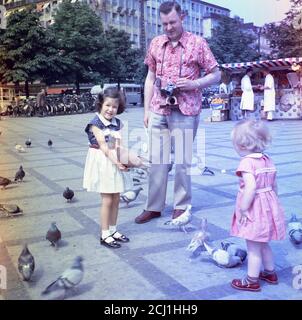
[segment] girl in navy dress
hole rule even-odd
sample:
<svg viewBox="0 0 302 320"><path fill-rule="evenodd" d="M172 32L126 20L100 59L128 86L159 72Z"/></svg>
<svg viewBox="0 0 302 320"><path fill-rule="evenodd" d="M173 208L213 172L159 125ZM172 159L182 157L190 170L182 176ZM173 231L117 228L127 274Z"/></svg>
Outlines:
<svg viewBox="0 0 302 320"><path fill-rule="evenodd" d="M111 248L119 248L122 242L129 242L129 238L116 230L120 193L132 188L133 184L126 165L121 163L117 151L121 149L121 134L122 122L114 116L122 113L125 108L125 100L123 95L116 87L110 87L98 96L97 111L95 116L88 124L85 129L88 136L89 144L89 148L86 160L84 172L83 187L89 192L97 192L101 194L102 201L101 210L101 224L102 228L100 242L101 244Z"/></svg>

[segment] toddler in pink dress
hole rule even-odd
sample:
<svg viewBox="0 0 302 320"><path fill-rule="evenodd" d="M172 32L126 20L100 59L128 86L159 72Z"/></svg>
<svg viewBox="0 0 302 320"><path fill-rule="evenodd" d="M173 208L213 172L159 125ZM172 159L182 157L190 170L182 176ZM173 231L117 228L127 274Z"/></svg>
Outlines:
<svg viewBox="0 0 302 320"><path fill-rule="evenodd" d="M248 274L246 278L242 279L234 279L231 284L233 288L250 291L261 291L259 278L269 283L274 284L278 284L278 279L275 269L273 255L272 251L269 245L269 241L274 240L281 240L285 239L286 230L284 212L277 197L276 169L271 159L266 155L262 153L270 143L271 139L268 129L262 121L248 120L237 124L233 130L232 135L233 144L235 149L242 158L238 168L235 173L240 179L239 191L237 197L235 210L232 221L231 232L232 236L240 237L246 239L248 254ZM264 270L260 271L263 264Z"/></svg>

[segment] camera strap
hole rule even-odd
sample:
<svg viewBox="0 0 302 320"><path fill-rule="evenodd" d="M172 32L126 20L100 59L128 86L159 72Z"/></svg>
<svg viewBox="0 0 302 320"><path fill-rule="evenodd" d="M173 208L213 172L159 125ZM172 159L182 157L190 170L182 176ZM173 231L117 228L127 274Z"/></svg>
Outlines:
<svg viewBox="0 0 302 320"><path fill-rule="evenodd" d="M160 77L161 76L163 75L163 68L165 56L167 46L169 42L167 42L164 47L162 58L161 67ZM180 62L179 69L179 79L181 76L182 71L182 67L183 51L183 47L181 46Z"/></svg>

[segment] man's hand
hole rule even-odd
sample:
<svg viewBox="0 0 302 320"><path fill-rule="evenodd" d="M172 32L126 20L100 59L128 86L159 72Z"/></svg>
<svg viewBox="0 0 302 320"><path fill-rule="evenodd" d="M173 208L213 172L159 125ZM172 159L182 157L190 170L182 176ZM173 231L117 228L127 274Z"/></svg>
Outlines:
<svg viewBox="0 0 302 320"><path fill-rule="evenodd" d="M185 78L179 78L176 83L176 87L183 91L190 90L194 90L198 88L198 82L194 80L192 80Z"/></svg>
<svg viewBox="0 0 302 320"><path fill-rule="evenodd" d="M147 129L148 127L149 117L149 113L145 113L144 116L144 124Z"/></svg>

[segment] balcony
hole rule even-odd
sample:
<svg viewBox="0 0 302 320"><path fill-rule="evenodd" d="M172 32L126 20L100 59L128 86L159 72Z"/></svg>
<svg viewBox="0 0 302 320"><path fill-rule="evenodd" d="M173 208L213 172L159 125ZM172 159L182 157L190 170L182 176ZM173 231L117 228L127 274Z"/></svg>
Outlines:
<svg viewBox="0 0 302 320"><path fill-rule="evenodd" d="M41 0L19 0L21 1L17 1L6 4L4 4L4 6L7 10L14 9L20 7L27 6L25 5L35 4L41 2Z"/></svg>

